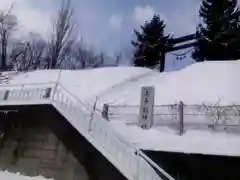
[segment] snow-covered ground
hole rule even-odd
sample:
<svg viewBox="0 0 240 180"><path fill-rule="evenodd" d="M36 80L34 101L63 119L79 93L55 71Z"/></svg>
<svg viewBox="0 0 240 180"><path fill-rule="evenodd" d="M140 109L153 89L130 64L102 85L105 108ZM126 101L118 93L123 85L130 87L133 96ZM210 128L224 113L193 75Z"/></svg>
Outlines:
<svg viewBox="0 0 240 180"><path fill-rule="evenodd" d="M83 101L87 103L93 103L97 95L99 99L99 108L105 103L116 105L139 105L140 91L142 86L154 86L156 90L156 95L155 102L157 105L166 104L173 104L182 101L186 104L213 104L217 103L220 105L240 104L240 98L239 94L240 90L240 85L238 82L238 77L240 77L240 61L207 62L195 64L179 71L164 73L160 73L143 68L126 67L108 68L102 68L90 70L69 71L67 70L62 72L59 79L60 70L42 71L38 71L17 75L9 84L40 83L52 82L58 80L74 94L78 96Z"/></svg>
<svg viewBox="0 0 240 180"><path fill-rule="evenodd" d="M172 152L181 152L189 154L200 154L213 155L240 156L240 134L229 134L225 132L213 133L209 131L201 130L187 130L183 136L179 136L176 131L166 127L156 126L149 130L143 130L136 126L132 125L127 125L118 121L116 122L112 122L112 125L115 129L120 134L125 137L128 141L145 150Z"/></svg>
<svg viewBox="0 0 240 180"><path fill-rule="evenodd" d="M139 105L140 101L140 92L142 86L154 86L156 94L155 97L155 104L159 105L174 104L182 101L186 104L192 105L198 104L217 105L231 105L236 104L240 105L240 85L237 80L240 76L240 61L227 61L223 62L206 62L194 64L186 68L179 71L165 73L161 73L143 68L126 67L108 68L102 68L90 70L68 71L53 70L49 71L45 70L20 74L14 77L10 80L9 85L39 83L46 83L58 81L65 87L87 105L93 106L97 96L98 99L97 108L101 110L104 103L115 105ZM226 155L233 156L240 156L240 134L214 133L202 130L190 130L186 132L184 136L178 136L176 132L166 127L156 126L149 130L143 130L135 125L128 125L124 118L123 121L112 121L110 122L115 129L130 142L143 149L150 150L157 150L189 153L210 154Z"/></svg>
<svg viewBox="0 0 240 180"><path fill-rule="evenodd" d="M0 180L53 180L51 179L46 179L41 176L37 177L30 177L24 176L19 173L13 174L15 173L4 172L0 171Z"/></svg>

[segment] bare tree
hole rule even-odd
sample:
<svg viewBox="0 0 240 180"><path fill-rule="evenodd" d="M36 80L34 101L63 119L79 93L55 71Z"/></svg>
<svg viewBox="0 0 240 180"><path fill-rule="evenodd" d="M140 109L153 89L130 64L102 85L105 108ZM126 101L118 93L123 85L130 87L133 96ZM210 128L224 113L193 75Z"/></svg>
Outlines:
<svg viewBox="0 0 240 180"><path fill-rule="evenodd" d="M114 57L115 61L115 66L119 66L119 65L122 60L122 54L120 51L119 53L115 53L115 59Z"/></svg>
<svg viewBox="0 0 240 180"><path fill-rule="evenodd" d="M100 67L104 66L105 62L105 57L106 57L105 53L101 52L103 53L100 53L99 57L100 61L99 60L98 66L102 66Z"/></svg>
<svg viewBox="0 0 240 180"><path fill-rule="evenodd" d="M59 68L66 57L70 51L74 42L73 33L74 24L72 22L73 9L72 11L70 0L65 0L62 2L62 6L58 13L58 15L54 23L51 42L49 44L48 56L46 60L48 64L48 68L51 69L55 68Z"/></svg>
<svg viewBox="0 0 240 180"><path fill-rule="evenodd" d="M97 54L92 47L87 47L86 43L85 45L82 38L81 40L75 43L73 47L72 56L73 62L72 66L74 66L75 67L70 69L82 69L91 68L95 68L103 66L105 55L104 53Z"/></svg>
<svg viewBox="0 0 240 180"><path fill-rule="evenodd" d="M0 35L1 53L1 57L0 70L6 70L8 69L7 60L7 48L10 36L17 26L17 18L13 15L11 14L12 6L9 11L7 13L1 12L0 13Z"/></svg>
<svg viewBox="0 0 240 180"><path fill-rule="evenodd" d="M11 69L19 71L23 71L32 70L43 68L45 67L44 57L44 53L46 46L46 42L40 37L35 36L31 36L30 40L29 40L25 42L19 42L15 43L10 54L9 59Z"/></svg>
<svg viewBox="0 0 240 180"><path fill-rule="evenodd" d="M92 49L89 49L88 52L88 67L91 68L98 68L103 66L104 60L105 55L104 53L100 53L99 55L95 53L96 52Z"/></svg>
<svg viewBox="0 0 240 180"><path fill-rule="evenodd" d="M22 68L23 70L23 66L25 66L26 59L27 49L29 49L29 45L27 42L26 44L21 42L15 42L12 49L10 54L9 57L9 69L17 71L21 71Z"/></svg>
<svg viewBox="0 0 240 180"><path fill-rule="evenodd" d="M87 67L89 58L89 53L86 48L84 44L82 38L81 41L77 42L74 47L74 51L73 54L75 61L75 67L78 69L85 69Z"/></svg>
<svg viewBox="0 0 240 180"><path fill-rule="evenodd" d="M30 45L31 45L30 53L31 61L30 68L33 69L44 69L46 67L45 64L44 60L45 58L47 43L40 37L41 38L34 39L32 40Z"/></svg>

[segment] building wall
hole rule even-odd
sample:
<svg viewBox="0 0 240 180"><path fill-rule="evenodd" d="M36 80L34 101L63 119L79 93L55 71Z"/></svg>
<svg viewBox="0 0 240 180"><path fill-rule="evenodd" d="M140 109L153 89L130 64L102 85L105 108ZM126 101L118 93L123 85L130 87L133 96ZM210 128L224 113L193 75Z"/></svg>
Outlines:
<svg viewBox="0 0 240 180"><path fill-rule="evenodd" d="M83 180L87 179L92 180L127 180L124 176L98 151L53 107L49 105L43 105L39 106L17 106L13 107L9 106L0 107L0 138L0 164L0 169L12 172L22 172L24 175L33 176L41 175L48 178L54 178L57 180ZM8 109L18 110L15 112L11 112L7 114L2 113L2 110L6 110ZM1 136L2 132L4 132L4 136Z"/></svg>
<svg viewBox="0 0 240 180"><path fill-rule="evenodd" d="M41 126L35 126L31 125L23 128L21 127L16 127L6 140L3 147L0 152L0 168L3 170L7 170L11 172L20 172L23 174L30 176L36 176L41 175L48 178L53 178L57 180L87 180L88 176L85 169L76 159L65 147L63 143L59 141L55 134L48 128Z"/></svg>

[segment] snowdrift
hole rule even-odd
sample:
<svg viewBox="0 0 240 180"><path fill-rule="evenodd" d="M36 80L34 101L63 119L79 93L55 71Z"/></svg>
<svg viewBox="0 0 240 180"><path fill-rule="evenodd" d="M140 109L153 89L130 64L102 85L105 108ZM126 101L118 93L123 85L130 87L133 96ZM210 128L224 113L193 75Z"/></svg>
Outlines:
<svg viewBox="0 0 240 180"><path fill-rule="evenodd" d="M22 74L16 76L8 83L13 84L38 83L55 82L59 79L60 83L64 85L68 89L86 103L92 104L98 96L99 101L98 107L101 108L102 104L107 103L114 105L139 105L140 97L140 91L142 86L154 86L156 91L155 103L158 105L174 104L182 101L186 104L203 104L201 103L212 105L216 104L221 105L225 105L240 104L240 98L239 94L240 90L240 86L238 83L238 79L240 76L240 61L234 61L220 62L209 62L197 63L179 71L164 73L159 73L155 71L143 68L127 67L103 68L88 70L69 71L51 70L36 71Z"/></svg>
<svg viewBox="0 0 240 180"><path fill-rule="evenodd" d="M209 62L197 63L179 71L164 73L159 73L155 71L144 68L128 67L103 68L88 70L69 71L63 70L47 70L22 73L15 76L9 81L9 85L23 84L56 82L57 81L65 87L87 105L93 106L97 96L98 100L97 108L101 110L104 103L115 105L139 105L140 101L140 92L142 86L155 86L155 105L165 105L178 103L182 100L185 104L194 105L200 104L213 105L240 105L240 86L238 82L240 75L240 59L239 61L215 62ZM213 133L208 131L196 130L189 130L182 136L177 135L175 131L166 127L155 126L149 130L143 130L135 125L129 125L124 121L114 121L110 122L113 128L123 136L131 143L142 149L149 150L178 152L204 154L210 154L234 156L240 156L240 135L224 133Z"/></svg>

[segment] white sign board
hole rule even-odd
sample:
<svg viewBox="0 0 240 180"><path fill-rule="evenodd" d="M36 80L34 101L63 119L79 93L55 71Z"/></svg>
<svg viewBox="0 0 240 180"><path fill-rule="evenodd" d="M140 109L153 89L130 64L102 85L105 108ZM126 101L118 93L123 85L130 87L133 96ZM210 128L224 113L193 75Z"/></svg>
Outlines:
<svg viewBox="0 0 240 180"><path fill-rule="evenodd" d="M146 129L150 129L153 125L153 117L154 103L154 99L155 91L154 87L142 87L141 94L140 110L139 113L139 121L138 123L141 128Z"/></svg>

